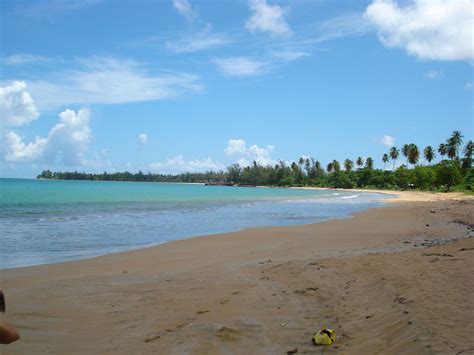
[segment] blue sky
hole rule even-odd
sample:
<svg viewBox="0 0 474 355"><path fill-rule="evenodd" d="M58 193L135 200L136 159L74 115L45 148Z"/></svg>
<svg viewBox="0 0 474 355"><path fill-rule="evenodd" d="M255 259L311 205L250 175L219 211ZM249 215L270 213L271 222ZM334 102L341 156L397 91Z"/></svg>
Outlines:
<svg viewBox="0 0 474 355"><path fill-rule="evenodd" d="M465 142L473 136L473 107L472 74L474 54L472 35L474 0L370 0L366 1L298 0L156 0L128 1L122 0L16 1L2 0L1 5L1 50L0 107L2 134L0 177L35 177L42 169L92 171L147 171L169 173L218 169L236 161L244 165L256 160L262 164L274 164L278 159L293 160L303 155L316 157L325 165L329 160L372 156L381 168L381 157L392 144L416 143L421 147L439 145L454 130L462 130Z"/></svg>

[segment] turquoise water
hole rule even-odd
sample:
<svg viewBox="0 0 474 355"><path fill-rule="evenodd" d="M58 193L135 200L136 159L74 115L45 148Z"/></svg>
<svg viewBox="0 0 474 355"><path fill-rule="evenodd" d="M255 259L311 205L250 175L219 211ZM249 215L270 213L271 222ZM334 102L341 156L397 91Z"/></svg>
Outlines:
<svg viewBox="0 0 474 355"><path fill-rule="evenodd" d="M0 179L0 268L7 268L50 263L83 258L159 244L165 242L200 235L232 231L252 227L289 225L311 223L329 219L346 217L354 212L379 205L383 195L362 193L293 189L253 188L154 183L84 181L62 181L11 179Z"/></svg>

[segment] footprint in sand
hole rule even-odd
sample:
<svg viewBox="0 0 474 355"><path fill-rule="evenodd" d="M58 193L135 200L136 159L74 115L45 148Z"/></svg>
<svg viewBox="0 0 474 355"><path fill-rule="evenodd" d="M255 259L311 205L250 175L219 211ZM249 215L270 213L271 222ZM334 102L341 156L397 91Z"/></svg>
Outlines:
<svg viewBox="0 0 474 355"><path fill-rule="evenodd" d="M223 340L228 341L234 341L236 340L243 335L242 331L232 328L226 326L222 326L216 333L216 336Z"/></svg>

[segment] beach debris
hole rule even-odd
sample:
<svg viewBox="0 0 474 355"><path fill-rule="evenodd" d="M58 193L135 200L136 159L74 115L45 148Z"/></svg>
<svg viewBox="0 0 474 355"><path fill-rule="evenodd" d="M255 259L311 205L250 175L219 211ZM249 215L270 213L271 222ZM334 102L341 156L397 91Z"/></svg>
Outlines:
<svg viewBox="0 0 474 355"><path fill-rule="evenodd" d="M394 302L398 302L399 304L408 305L410 303L411 303L406 297L398 296L397 295L393 301Z"/></svg>
<svg viewBox="0 0 474 355"><path fill-rule="evenodd" d="M337 338L334 330L332 329L327 329L325 325L321 325L321 330L314 335L312 339L313 344L316 345L330 345L334 343Z"/></svg>
<svg viewBox="0 0 474 355"><path fill-rule="evenodd" d="M436 253L424 253L423 256L434 256L449 257L453 257L453 255L452 254L442 253L444 254Z"/></svg>
<svg viewBox="0 0 474 355"><path fill-rule="evenodd" d="M433 208L432 210L431 208L430 213L436 213L436 212Z"/></svg>
<svg viewBox="0 0 474 355"><path fill-rule="evenodd" d="M3 291L0 290L0 311L1 313L5 313L6 309L6 306L5 299Z"/></svg>
<svg viewBox="0 0 474 355"><path fill-rule="evenodd" d="M474 250L474 248L463 248L459 249L459 251L465 251Z"/></svg>
<svg viewBox="0 0 474 355"><path fill-rule="evenodd" d="M124 270L123 272L124 274L128 273L128 271Z"/></svg>
<svg viewBox="0 0 474 355"><path fill-rule="evenodd" d="M148 343L158 339L161 338L161 335L155 335L157 336L152 336L145 339L144 340L145 343Z"/></svg>
<svg viewBox="0 0 474 355"><path fill-rule="evenodd" d="M201 310L196 312L198 313L196 314L202 314L210 312L209 310Z"/></svg>
<svg viewBox="0 0 474 355"><path fill-rule="evenodd" d="M298 353L298 348L294 348L292 349L287 351L287 354L293 354Z"/></svg>
<svg viewBox="0 0 474 355"><path fill-rule="evenodd" d="M306 294L306 290L300 289L298 289L293 292L296 294L298 294L302 295Z"/></svg>

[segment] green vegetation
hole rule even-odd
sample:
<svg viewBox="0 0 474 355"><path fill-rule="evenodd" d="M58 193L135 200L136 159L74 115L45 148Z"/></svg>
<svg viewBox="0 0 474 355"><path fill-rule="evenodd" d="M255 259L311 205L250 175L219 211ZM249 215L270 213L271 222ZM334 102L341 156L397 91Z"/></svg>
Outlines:
<svg viewBox="0 0 474 355"><path fill-rule="evenodd" d="M413 143L404 145L401 150L402 154L413 168L408 168L405 164L395 169L396 163L400 153L399 148L393 147L382 158L384 169L374 169L374 160L370 157L366 158L358 157L355 162L356 170L352 159L346 159L341 170L341 164L336 160L332 160L327 166L325 171L321 166L320 162L312 158L301 158L297 161L290 164L282 161L273 166L263 166L254 162L252 166L243 167L238 164L233 164L227 167L226 171L198 173L186 173L175 175L156 174L139 172L134 174L129 172L91 174L76 172L53 172L46 170L37 176L44 179L124 181L201 183L237 185L294 186L312 186L350 189L351 188L404 189L415 189L436 191L465 190L474 191L474 169L472 165L473 140L468 141L463 150L463 158L458 157L463 141L461 132L455 130L445 143L439 145L438 152L443 159L436 164L431 164L436 157L435 149L429 145L423 151L423 156L430 165L424 166L420 164L420 149ZM384 170L390 159L394 162L392 170ZM448 156L448 160L444 160L444 156Z"/></svg>

